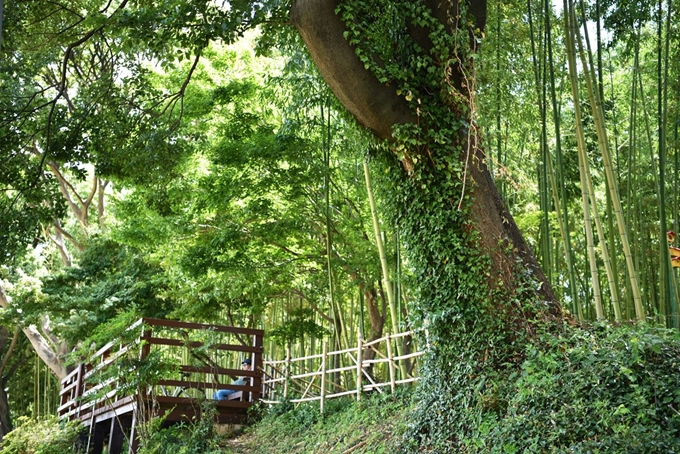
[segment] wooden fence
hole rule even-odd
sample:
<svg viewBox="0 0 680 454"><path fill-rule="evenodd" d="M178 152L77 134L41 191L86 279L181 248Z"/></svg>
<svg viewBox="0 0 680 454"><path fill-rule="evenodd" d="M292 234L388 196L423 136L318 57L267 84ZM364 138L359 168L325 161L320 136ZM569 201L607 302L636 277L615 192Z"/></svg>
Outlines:
<svg viewBox="0 0 680 454"><path fill-rule="evenodd" d="M383 392L383 388L389 387L393 393L397 385L415 382L420 378L411 374L406 377L398 377L400 361L413 361L426 353L422 351L417 351L399 356L394 355L393 341L401 342L412 337L414 333L411 331L390 335L366 343L359 337L357 347L329 352L324 341L322 353L292 359L289 349L284 360L263 360L263 403L276 404L286 400L295 403L318 401L323 414L326 400L339 397L353 395L360 401L362 393L372 391ZM381 367L383 371L375 372ZM383 349L379 348L384 343Z"/></svg>

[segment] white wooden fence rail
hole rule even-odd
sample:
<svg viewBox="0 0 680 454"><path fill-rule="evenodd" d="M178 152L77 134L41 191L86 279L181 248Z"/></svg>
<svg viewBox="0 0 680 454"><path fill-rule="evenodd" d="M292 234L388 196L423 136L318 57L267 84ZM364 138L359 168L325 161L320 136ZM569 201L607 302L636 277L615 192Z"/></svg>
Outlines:
<svg viewBox="0 0 680 454"><path fill-rule="evenodd" d="M357 347L336 351L327 352L327 342L323 343L322 353L298 358L291 358L290 349L287 349L286 358L282 360L263 360L263 375L264 403L275 404L280 403L294 393L300 397L288 399L294 403L320 401L320 412L324 412L325 400L354 394L357 400L361 399L362 392L374 391L383 392L382 388L389 387L393 393L396 386L417 381L420 377L412 376L397 378L399 361L411 360L424 355L425 351L418 351L398 356L393 355L392 342L414 334L413 330L403 333L388 335L370 342L365 342L359 337ZM386 364L389 380L384 382L376 382L376 378L365 369L381 364ZM343 383L332 382L333 377L338 378L343 374L345 379ZM374 359L365 359L368 350L375 352ZM340 363L343 356L347 365L338 367L332 365ZM386 354L378 348L384 341Z"/></svg>

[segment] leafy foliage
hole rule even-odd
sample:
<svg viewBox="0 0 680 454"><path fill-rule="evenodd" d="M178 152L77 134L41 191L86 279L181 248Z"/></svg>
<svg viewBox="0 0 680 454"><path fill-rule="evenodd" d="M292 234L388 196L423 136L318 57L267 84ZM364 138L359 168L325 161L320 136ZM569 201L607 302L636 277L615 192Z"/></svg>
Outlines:
<svg viewBox="0 0 680 454"><path fill-rule="evenodd" d="M105 238L91 240L90 245L81 255L78 267L67 268L46 278L44 283L33 291L17 294L12 307L22 312L16 315L22 324L38 323L41 317L49 310L55 328L61 337L74 344L88 337L97 326L123 312L136 311L137 316L162 317L170 311L171 305L159 297L167 283L161 269L146 260L136 250Z"/></svg>
<svg viewBox="0 0 680 454"><path fill-rule="evenodd" d="M572 452L672 452L680 441L680 416L677 411L680 401L680 393L674 383L677 377L679 344L676 334L647 328L617 328L606 326L596 326L590 331L574 331L567 337L554 342L543 352L532 350L522 368L522 375L517 382L516 394L508 401L508 413L498 424L494 439L505 440L506 452L512 449L568 449Z"/></svg>
<svg viewBox="0 0 680 454"><path fill-rule="evenodd" d="M216 412L214 406L207 402L202 404L201 411L201 417L192 422L171 425L167 427L164 426L164 418L153 418L143 430L145 435L138 451L139 454L215 454L223 452L219 447L219 435L215 432L214 419Z"/></svg>
<svg viewBox="0 0 680 454"><path fill-rule="evenodd" d="M475 377L469 363L450 366L454 371L468 368L467 387L474 385L474 397L459 389L450 380L446 389L438 388L440 398L427 401L436 411L428 414L428 438L410 432L403 449L406 453L430 449L443 453L460 451L485 453L546 452L659 453L674 452L680 438L680 415L677 411L680 395L676 385L680 344L677 334L653 328L599 325L588 329L572 328L557 336L543 336L541 342L528 345L521 368L503 379L496 376ZM461 419L471 425L464 428L458 423Z"/></svg>
<svg viewBox="0 0 680 454"><path fill-rule="evenodd" d="M175 133L184 113L184 96L201 53L211 41L232 42L265 19L281 14L281 2L237 1L222 6L210 1L194 2L168 1L114 2L104 5L84 0L76 0L66 6L47 1L34 2L30 5L12 2L3 11L4 30L0 77L0 152L3 156L0 179L3 190L0 196L2 262L6 262L37 237L39 224L64 217L64 204L60 203L55 180L45 175L46 168L54 163L61 165L82 179L86 164L95 165L98 175L139 183L163 175L168 176L190 149L187 138ZM155 82L157 71L151 69L156 61L169 72L177 66L185 73L161 88ZM195 63L182 65L184 58ZM153 172L140 172L139 168L147 168Z"/></svg>
<svg viewBox="0 0 680 454"><path fill-rule="evenodd" d="M289 345L302 341L311 337L319 339L328 334L322 327L314 321L314 313L311 309L305 308L301 308L293 311L289 314L289 318L280 325L272 330L268 331L268 336L276 340L281 345Z"/></svg>
<svg viewBox="0 0 680 454"><path fill-rule="evenodd" d="M55 417L39 420L30 419L26 417L20 417L17 422L17 427L5 437L0 445L3 453L10 454L62 454L66 452L71 452L75 454L84 453L84 448L80 447L79 438L83 429L79 422L62 423Z"/></svg>
<svg viewBox="0 0 680 454"><path fill-rule="evenodd" d="M229 9L212 2L146 1L111 3L102 12L97 2L77 1L69 8L46 1L8 4L5 27L12 30L5 42L0 94L0 151L2 155L0 209L0 262L14 262L28 244L40 242L40 227L65 214L54 179L44 171L46 163L55 162L83 182L86 162L125 187L116 206L118 225L106 238L90 238L78 266L16 291L16 311L3 314L25 323L36 323L48 310L67 340L78 341L95 326L126 309L157 317L173 313L203 320L223 316L222 309L253 324L272 299L296 292L311 303L326 304L326 271L341 276L338 293L350 295L354 286L372 286L378 274L373 247L364 235L364 211L354 202L362 196L350 159L334 164L330 151L366 148L366 142L338 116L330 121L328 92L298 53L289 65L301 74L284 82L296 87L296 100L277 111L271 104L286 90L275 84L272 90L255 77L221 78L216 73L231 73L239 58L208 45L215 38L229 43L271 15L280 18L291 2L229 1ZM453 32L434 17L426 2L347 0L337 9L348 27L346 36L367 69L411 104L421 123L395 127L393 143L374 147L372 163L382 176L383 192L405 244L416 290L412 322L429 329L432 350L425 365L413 422L403 450L440 452L601 451L663 452L677 442L678 398L671 385L677 376L677 342L661 332L596 329L572 332L541 318L544 303L535 299L536 282L520 264L515 265L513 289L493 280L489 257L479 255L479 238L469 220L472 205L466 181L470 137L475 136L473 62L480 57L471 45L483 36L465 7L452 16ZM515 100L497 109L529 104L533 97L527 53L516 49L514 38L527 36L526 25L512 17L513 35L505 37L521 79L500 85ZM194 425L155 433L148 449L213 449L212 435ZM649 2L605 4L605 22L617 30L635 29L651 18L653 5ZM308 309L302 309L272 332L282 342L323 334ZM325 424L312 409L303 407L292 413L280 408L282 431ZM526 205L525 226L534 227L531 184L524 179L517 200ZM570 199L577 195L573 159L564 177ZM427 29L427 45L412 38L408 28ZM193 437L193 430L204 435L191 446L178 447L180 437ZM326 270L329 237L337 270ZM303 447L328 451L328 442L303 442ZM328 207L323 206L324 191L321 180L333 187ZM518 168L527 164L523 149L513 158ZM523 110L528 125L538 123L535 114ZM527 133L513 131L515 141L523 144ZM152 378L153 366L135 369ZM509 252L507 244L497 244L498 254ZM292 47L299 43L287 36L282 41ZM270 33L260 43L273 43Z"/></svg>

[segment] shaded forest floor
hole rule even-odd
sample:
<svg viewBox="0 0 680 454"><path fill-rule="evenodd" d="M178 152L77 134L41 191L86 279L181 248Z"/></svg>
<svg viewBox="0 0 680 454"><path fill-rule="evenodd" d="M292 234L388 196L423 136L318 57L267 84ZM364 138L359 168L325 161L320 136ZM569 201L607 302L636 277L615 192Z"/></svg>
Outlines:
<svg viewBox="0 0 680 454"><path fill-rule="evenodd" d="M399 445L406 428L411 407L410 397L402 392L394 395L378 394L365 398L359 402L349 399L341 399L326 402L326 410L324 416L320 415L318 402L294 408L290 403L267 409L261 409L261 419L253 425L248 427L240 434L224 441L223 447L226 454L271 454L276 453L299 454L373 454L394 453Z"/></svg>

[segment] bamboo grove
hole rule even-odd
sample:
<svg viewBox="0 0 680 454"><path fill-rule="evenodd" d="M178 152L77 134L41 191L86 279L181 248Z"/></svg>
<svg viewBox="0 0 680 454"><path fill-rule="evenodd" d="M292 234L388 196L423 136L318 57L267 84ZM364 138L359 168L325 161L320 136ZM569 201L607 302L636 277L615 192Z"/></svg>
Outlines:
<svg viewBox="0 0 680 454"><path fill-rule="evenodd" d="M532 232L532 244L565 307L580 319L628 320L653 318L669 326L678 327L676 271L671 268L666 232L678 230L677 168L678 82L674 42L677 38L677 26L670 20L678 6L662 2L646 3L643 8L608 2L530 2L508 5L497 3L490 9L489 36L481 58L487 83L479 97L486 134L487 153L500 186L526 229ZM528 184L536 188L537 198L526 199L521 193ZM522 36L528 45L519 47L511 36ZM522 9L524 21L514 20L515 9Z"/></svg>

